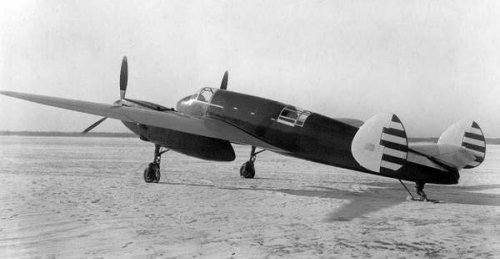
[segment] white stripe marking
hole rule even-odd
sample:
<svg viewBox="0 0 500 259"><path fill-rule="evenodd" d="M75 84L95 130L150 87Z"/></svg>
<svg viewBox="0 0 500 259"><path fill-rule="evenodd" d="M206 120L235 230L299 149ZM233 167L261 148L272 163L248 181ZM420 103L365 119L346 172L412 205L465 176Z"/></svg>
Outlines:
<svg viewBox="0 0 500 259"><path fill-rule="evenodd" d="M483 135L483 134L480 129L479 129L472 127L470 128L470 132L475 134L482 135Z"/></svg>
<svg viewBox="0 0 500 259"><path fill-rule="evenodd" d="M194 100L195 102L208 105L214 107L220 108L223 109L224 107L219 105L213 104L207 102L196 100Z"/></svg>
<svg viewBox="0 0 500 259"><path fill-rule="evenodd" d="M404 131L404 129L401 123L391 121L390 128L398 129L399 130Z"/></svg>
<svg viewBox="0 0 500 259"><path fill-rule="evenodd" d="M485 147L485 142L479 140L466 137L464 137L463 142L479 146Z"/></svg>
<svg viewBox="0 0 500 259"><path fill-rule="evenodd" d="M470 152L477 157L485 158L483 157L485 157L485 153L484 153L478 151L466 148L465 149L469 152Z"/></svg>
<svg viewBox="0 0 500 259"><path fill-rule="evenodd" d="M406 159L407 155L407 152L404 152L402 151L389 148L385 147L383 153L391 156L400 158L405 159Z"/></svg>
<svg viewBox="0 0 500 259"><path fill-rule="evenodd" d="M384 133L382 135L382 140L385 140L393 143L397 143L403 145L407 145L407 142L405 138L400 137Z"/></svg>
<svg viewBox="0 0 500 259"><path fill-rule="evenodd" d="M296 125L292 122L288 122L290 121L283 120L279 118L278 118L277 122L280 123L284 124L288 126L294 127Z"/></svg>
<svg viewBox="0 0 500 259"><path fill-rule="evenodd" d="M411 152L408 153L407 161L417 164L433 168L446 172L447 170L443 168L437 164L428 159L428 158L418 154Z"/></svg>
<svg viewBox="0 0 500 259"><path fill-rule="evenodd" d="M382 160L380 166L391 170L396 171L402 167L402 165L386 161Z"/></svg>
<svg viewBox="0 0 500 259"><path fill-rule="evenodd" d="M472 161L472 162L468 164L468 166L475 167L481 164L479 163L481 162Z"/></svg>

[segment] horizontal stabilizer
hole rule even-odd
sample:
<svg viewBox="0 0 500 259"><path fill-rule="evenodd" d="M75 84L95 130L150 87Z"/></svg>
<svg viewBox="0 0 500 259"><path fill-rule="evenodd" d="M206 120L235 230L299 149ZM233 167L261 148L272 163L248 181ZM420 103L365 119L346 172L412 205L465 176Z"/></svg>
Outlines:
<svg viewBox="0 0 500 259"><path fill-rule="evenodd" d="M408 152L408 142L406 133L403 125L396 115L389 113L382 113L372 117L361 126L355 136L351 145L352 154L357 162L366 169L379 173L392 173L400 169L406 163Z"/></svg>
<svg viewBox="0 0 500 259"><path fill-rule="evenodd" d="M410 143L409 146L410 150L414 151L420 154L422 154L433 160L445 165L455 168L458 170L462 169L475 160L475 156L469 152L464 148L460 146L448 144L428 143ZM428 166L430 164L425 164Z"/></svg>
<svg viewBox="0 0 500 259"><path fill-rule="evenodd" d="M456 123L450 126L440 137L437 144L444 144L455 145L461 147L463 147L466 151L474 156L474 160L467 164L464 168L473 168L480 165L484 161L486 150L486 145L484 135L481 129L478 124L474 121L470 120L464 120Z"/></svg>

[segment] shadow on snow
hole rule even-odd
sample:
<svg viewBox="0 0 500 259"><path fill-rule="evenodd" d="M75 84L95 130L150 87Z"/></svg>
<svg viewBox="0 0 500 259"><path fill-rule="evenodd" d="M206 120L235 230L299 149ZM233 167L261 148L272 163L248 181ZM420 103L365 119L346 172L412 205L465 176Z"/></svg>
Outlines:
<svg viewBox="0 0 500 259"><path fill-rule="evenodd" d="M406 202L408 195L399 182L392 183L378 182L359 183L351 182L345 184L363 185L366 187L361 190L345 190L322 186L306 186L312 189L294 189L272 188L246 187L224 187L208 184L161 182L161 184L190 186L215 188L224 190L247 191L269 191L280 192L291 195L306 197L349 200L348 204L345 205L333 212L324 220L328 222L341 221L349 221L373 212L388 208ZM500 189L500 184L481 185L473 186L459 186L431 185L427 184L425 189L426 193L432 198L438 198L448 204L480 205L493 206L500 206L500 194L480 193L483 191L493 189ZM407 185L414 194L413 186L407 184Z"/></svg>

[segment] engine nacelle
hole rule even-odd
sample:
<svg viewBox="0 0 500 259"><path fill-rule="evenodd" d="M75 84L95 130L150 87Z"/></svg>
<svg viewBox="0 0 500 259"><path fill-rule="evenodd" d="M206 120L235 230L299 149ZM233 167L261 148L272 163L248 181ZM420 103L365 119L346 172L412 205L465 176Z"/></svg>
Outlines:
<svg viewBox="0 0 500 259"><path fill-rule="evenodd" d="M134 123L124 122L125 125L135 133L143 140L150 141L184 154L190 156L202 159L214 161L234 161L235 157L234 149L229 141L185 133L177 131L143 125L138 125Z"/></svg>

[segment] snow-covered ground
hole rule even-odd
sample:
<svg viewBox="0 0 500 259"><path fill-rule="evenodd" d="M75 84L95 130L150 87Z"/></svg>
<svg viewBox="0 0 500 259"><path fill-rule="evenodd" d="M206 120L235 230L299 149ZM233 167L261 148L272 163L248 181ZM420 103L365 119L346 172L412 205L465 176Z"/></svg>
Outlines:
<svg viewBox="0 0 500 259"><path fill-rule="evenodd" d="M290 158L267 152L260 154L256 162L257 179L240 179L239 166L248 159L249 147L236 146L237 160L228 164L203 161L172 152L163 157L161 182L157 184L145 184L142 178L143 169L153 158L153 145L134 139L23 137L0 137L0 258L32 257L53 258L145 257L212 258L272 258L276 257L297 258L365 258L369 257L384 258L500 258L500 146L489 146L485 162L478 168L462 171L460 184L453 186L426 185L426 191L430 197L445 201L439 204L406 201L407 194L398 181Z"/></svg>

